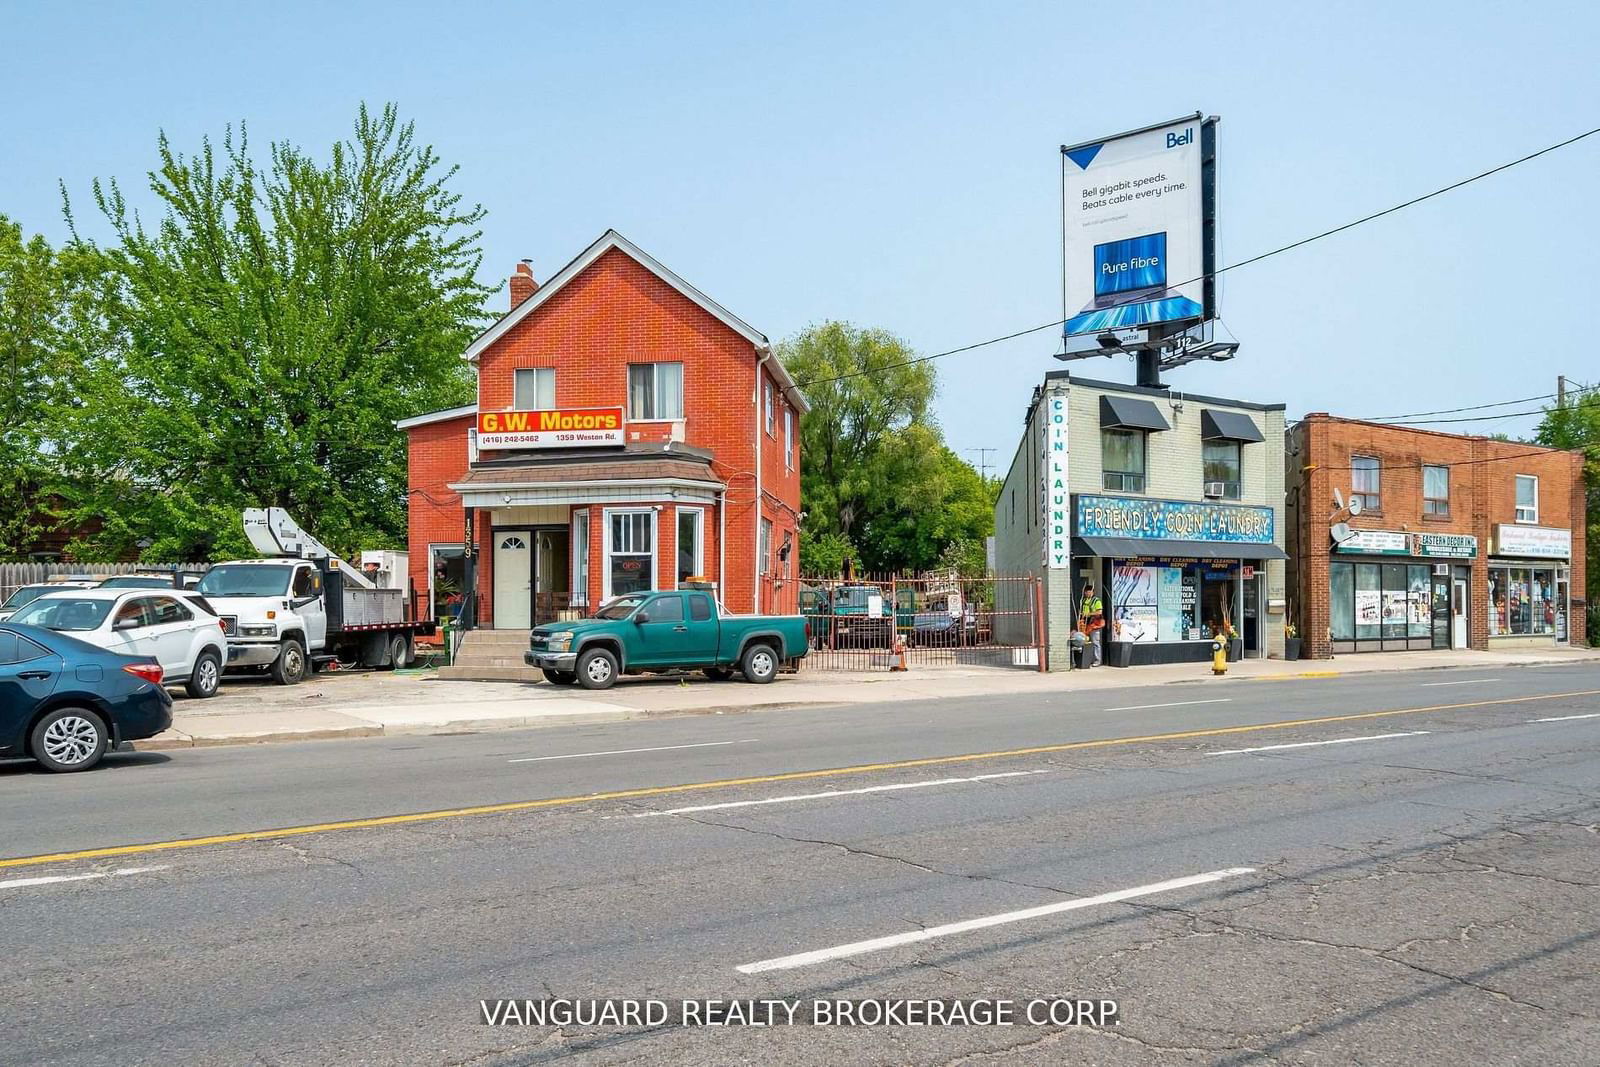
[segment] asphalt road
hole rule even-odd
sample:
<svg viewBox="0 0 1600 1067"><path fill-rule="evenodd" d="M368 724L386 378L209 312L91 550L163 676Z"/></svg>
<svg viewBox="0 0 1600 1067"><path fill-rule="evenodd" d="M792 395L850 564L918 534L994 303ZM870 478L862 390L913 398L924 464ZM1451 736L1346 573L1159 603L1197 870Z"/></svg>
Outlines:
<svg viewBox="0 0 1600 1067"><path fill-rule="evenodd" d="M47 777L22 764L0 766L1 1061L23 1063L438 1063L649 1062L939 1063L990 1058L1056 1063L1599 1063L1600 1046L1600 667L1569 666L1134 689L1054 696L790 710L451 737L378 739L125 755L86 775ZM1008 998L1020 1006L1036 995L1115 999L1118 1019L1098 1027L493 1027L482 1024L482 999L551 997Z"/></svg>

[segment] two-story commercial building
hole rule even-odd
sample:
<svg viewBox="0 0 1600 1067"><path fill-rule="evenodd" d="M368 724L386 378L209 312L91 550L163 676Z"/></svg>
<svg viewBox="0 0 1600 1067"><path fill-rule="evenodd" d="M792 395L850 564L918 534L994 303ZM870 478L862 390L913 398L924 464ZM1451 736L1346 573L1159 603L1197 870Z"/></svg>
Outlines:
<svg viewBox="0 0 1600 1067"><path fill-rule="evenodd" d="M402 420L409 447L409 561L417 597L439 618L470 608L478 626L518 630L583 611L616 594L674 587L691 578L710 579L730 611L795 610L792 584L781 580L798 566L800 420L806 401L773 353L767 338L615 231L608 231L541 286L524 263L510 279L510 309L462 354L477 370L477 403Z"/></svg>
<svg viewBox="0 0 1600 1067"><path fill-rule="evenodd" d="M1066 669L1084 586L1091 582L1099 592L1106 616L1106 662L1133 665L1209 659L1213 631L1231 627L1247 657L1284 654L1284 553L1282 539L1284 407L1080 378L1061 370L1047 374L1028 404L1025 431L996 503L995 566L998 573L1038 575L1042 579L1048 664L1051 670Z"/></svg>
<svg viewBox="0 0 1600 1067"><path fill-rule="evenodd" d="M1318 659L1343 652L1459 649L1584 642L1585 498L1581 454L1514 442L1333 417L1315 412L1288 432L1286 451L1290 548L1293 562L1288 594L1302 628L1305 655Z"/></svg>

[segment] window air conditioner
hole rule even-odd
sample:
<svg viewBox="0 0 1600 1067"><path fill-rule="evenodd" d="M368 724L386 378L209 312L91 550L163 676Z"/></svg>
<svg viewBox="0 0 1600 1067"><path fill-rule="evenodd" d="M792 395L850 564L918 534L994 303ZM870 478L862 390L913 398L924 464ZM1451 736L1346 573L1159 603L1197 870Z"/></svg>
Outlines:
<svg viewBox="0 0 1600 1067"><path fill-rule="evenodd" d="M1219 499L1225 495L1225 483L1220 481L1204 483L1204 496L1208 498Z"/></svg>
<svg viewBox="0 0 1600 1067"><path fill-rule="evenodd" d="M1433 569L1433 574L1437 576L1448 576L1450 573L1450 565L1443 563L1435 563Z"/></svg>

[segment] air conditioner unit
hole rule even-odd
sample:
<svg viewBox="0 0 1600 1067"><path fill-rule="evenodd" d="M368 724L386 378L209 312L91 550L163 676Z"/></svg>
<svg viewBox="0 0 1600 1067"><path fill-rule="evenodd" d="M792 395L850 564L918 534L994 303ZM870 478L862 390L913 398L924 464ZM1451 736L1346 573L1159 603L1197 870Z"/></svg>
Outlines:
<svg viewBox="0 0 1600 1067"><path fill-rule="evenodd" d="M1437 576L1448 576L1450 573L1450 565L1443 563L1436 563L1433 567L1433 574Z"/></svg>
<svg viewBox="0 0 1600 1067"><path fill-rule="evenodd" d="M1225 494L1225 487L1226 483L1219 481L1207 482L1204 485L1204 496L1212 499L1222 498Z"/></svg>

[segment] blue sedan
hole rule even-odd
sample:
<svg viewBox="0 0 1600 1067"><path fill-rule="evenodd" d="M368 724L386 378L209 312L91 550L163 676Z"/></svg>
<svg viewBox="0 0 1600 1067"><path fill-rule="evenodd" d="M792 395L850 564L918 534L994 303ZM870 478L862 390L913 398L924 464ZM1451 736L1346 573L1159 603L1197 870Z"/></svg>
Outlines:
<svg viewBox="0 0 1600 1067"><path fill-rule="evenodd" d="M123 742L151 737L171 727L172 698L161 684L163 668L151 658L114 653L50 630L32 626L0 623L0 757L30 757L51 772L83 771L96 764L107 750Z"/></svg>

